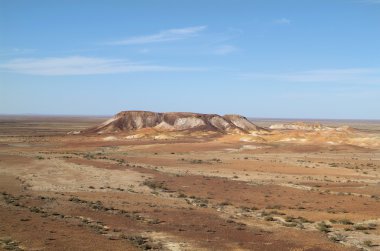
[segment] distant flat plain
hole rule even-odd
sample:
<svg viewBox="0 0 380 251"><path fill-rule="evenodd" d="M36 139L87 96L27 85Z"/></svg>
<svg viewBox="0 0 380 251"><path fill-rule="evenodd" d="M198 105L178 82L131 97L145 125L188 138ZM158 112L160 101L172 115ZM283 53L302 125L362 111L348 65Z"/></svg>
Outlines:
<svg viewBox="0 0 380 251"><path fill-rule="evenodd" d="M8 116L0 116L0 250L214 250L379 250L380 240L380 149L346 145L281 142L277 143L249 142L224 137L218 138L184 138L172 140L133 139L104 135L66 135L71 131L78 131L101 123L109 117L73 116ZM316 120L326 125L335 126L347 125L364 131L379 132L380 121L338 120ZM296 121L285 119L251 119L258 125L266 127L272 124Z"/></svg>
<svg viewBox="0 0 380 251"><path fill-rule="evenodd" d="M8 135L12 133L16 135L25 134L45 135L54 134L66 134L68 131L81 130L94 126L112 117L113 116L90 116L48 115L0 115L0 135ZM342 126L348 126L362 130L380 131L380 120L365 120L343 119L339 120L327 119L306 119L298 118L300 119L284 118L255 118L248 118L254 123L262 127L268 127L274 124L300 122L300 121L308 123L320 123L329 126L337 127Z"/></svg>

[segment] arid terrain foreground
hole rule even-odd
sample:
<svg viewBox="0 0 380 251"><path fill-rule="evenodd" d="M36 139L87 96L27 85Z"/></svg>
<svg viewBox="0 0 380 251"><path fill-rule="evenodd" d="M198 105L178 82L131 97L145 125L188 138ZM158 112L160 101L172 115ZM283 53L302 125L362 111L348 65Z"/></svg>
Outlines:
<svg viewBox="0 0 380 251"><path fill-rule="evenodd" d="M245 118L237 115L224 116L188 113L156 113L135 111L118 113L114 118L77 117L0 116L0 249L7 250L301 250L380 250L380 121L322 121L322 125L311 121L303 122L255 120L253 124Z"/></svg>

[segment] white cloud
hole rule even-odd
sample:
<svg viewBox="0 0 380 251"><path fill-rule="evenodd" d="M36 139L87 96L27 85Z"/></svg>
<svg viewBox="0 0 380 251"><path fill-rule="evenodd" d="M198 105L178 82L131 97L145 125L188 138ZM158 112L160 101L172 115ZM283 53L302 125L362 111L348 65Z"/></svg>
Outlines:
<svg viewBox="0 0 380 251"><path fill-rule="evenodd" d="M237 51L238 49L237 47L230 45L222 45L218 47L214 50L214 54L220 55L224 55L232 53Z"/></svg>
<svg viewBox="0 0 380 251"><path fill-rule="evenodd" d="M275 24L282 25L287 25L291 23L291 21L289 19L285 18L279 18L281 19L277 19L273 21Z"/></svg>
<svg viewBox="0 0 380 251"><path fill-rule="evenodd" d="M330 69L314 70L297 72L283 73L249 73L240 75L245 79L256 80L263 80L283 82L295 82L304 83L308 82L313 83L335 82L346 83L373 83L380 84L380 68L348 68L344 69Z"/></svg>
<svg viewBox="0 0 380 251"><path fill-rule="evenodd" d="M130 37L122 40L114 41L107 44L116 45L123 45L142 44L162 42L166 42L170 41L181 40L189 38L196 36L202 31L206 29L206 26L195 26L193 27L189 27L177 29L170 29L161 31L155 34L143 36L140 36Z"/></svg>
<svg viewBox="0 0 380 251"><path fill-rule="evenodd" d="M146 48L144 48L137 51L140 53L145 54L146 54L150 52L150 50Z"/></svg>
<svg viewBox="0 0 380 251"><path fill-rule="evenodd" d="M37 50L34 49L22 48L11 48L7 49L0 49L0 56L16 55L19 54L28 54L33 53Z"/></svg>
<svg viewBox="0 0 380 251"><path fill-rule="evenodd" d="M138 63L120 59L110 59L76 56L66 57L56 58L58 57L43 58L14 59L0 65L2 71L18 73L24 74L52 76L57 75L82 75L105 74L121 73L140 72L157 72L180 71L198 71L203 69L197 68L175 67Z"/></svg>

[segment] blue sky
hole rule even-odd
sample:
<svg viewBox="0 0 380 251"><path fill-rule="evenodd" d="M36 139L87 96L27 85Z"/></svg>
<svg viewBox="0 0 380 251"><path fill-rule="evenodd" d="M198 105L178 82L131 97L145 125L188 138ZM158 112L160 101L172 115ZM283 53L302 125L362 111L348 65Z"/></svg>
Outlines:
<svg viewBox="0 0 380 251"><path fill-rule="evenodd" d="M76 1L40 0L0 0L0 114L66 114L111 115L122 110L187 111L224 114L237 113L252 117L293 118L380 119L380 0L191 0L141 0L137 1L107 0Z"/></svg>

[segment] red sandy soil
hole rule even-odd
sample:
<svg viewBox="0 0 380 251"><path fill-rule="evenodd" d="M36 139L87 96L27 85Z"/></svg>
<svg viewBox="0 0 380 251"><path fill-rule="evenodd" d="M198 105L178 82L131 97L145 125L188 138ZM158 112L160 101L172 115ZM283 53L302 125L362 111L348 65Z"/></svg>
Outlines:
<svg viewBox="0 0 380 251"><path fill-rule="evenodd" d="M62 135L63 128L69 131L92 121L68 120L56 132L50 128L48 134L33 135L33 126L28 127L21 121L14 122L25 131L14 130L3 124L0 128L8 128L0 139L0 247L4 250L234 250L356 250L360 248L368 250L378 250L380 242L380 189L379 185L380 151L376 148L368 148L346 145L307 144L276 142L265 143L243 142L229 136L222 138L182 138L173 140L127 139L122 137L111 141L104 140L105 136ZM39 120L33 125L44 128L44 123ZM328 226L323 228L322 221Z"/></svg>

